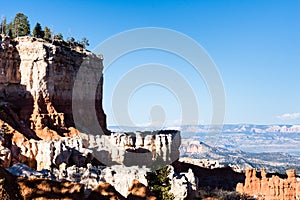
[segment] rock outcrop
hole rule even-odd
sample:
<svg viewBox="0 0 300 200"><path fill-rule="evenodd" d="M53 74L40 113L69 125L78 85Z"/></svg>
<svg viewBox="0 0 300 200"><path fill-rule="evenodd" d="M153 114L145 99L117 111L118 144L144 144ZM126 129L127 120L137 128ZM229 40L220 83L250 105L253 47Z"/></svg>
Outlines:
<svg viewBox="0 0 300 200"><path fill-rule="evenodd" d="M141 168L137 166L127 167L120 165L115 165L110 167L98 166L93 166L87 163L87 167L78 167L74 165L62 170L57 169L36 171L23 164L19 163L7 169L12 174L25 178L32 178L32 180L39 180L46 179L61 182L69 181L71 183L76 183L82 185L84 188L84 193L85 197L91 197L96 195L113 196L120 196L124 199L125 198L132 199L141 198L156 199L147 187L148 185L147 175L151 170L148 168ZM169 166L171 170L168 176L170 180L171 188L169 192L173 194L176 200L181 200L194 196L198 189L198 181L191 169L186 173L184 172L179 174L175 173L173 167ZM112 186L114 193L105 195L105 188L108 188Z"/></svg>
<svg viewBox="0 0 300 200"><path fill-rule="evenodd" d="M175 131L156 131L152 132L140 132L136 134L132 133L128 134L124 133L113 133L110 135L99 135L97 136L89 135L89 137L61 137L60 139L46 140L36 140L23 138L21 134L16 132L13 134L5 134L8 135L13 135L13 140L9 147L9 148L0 145L0 148L3 152L1 159L5 167L9 167L11 163L13 164L21 162L26 164L30 167L37 170L58 168L62 170L69 166L75 165L78 167L84 166L94 158L98 160L107 166L118 164L121 164L127 166L145 166L156 169L158 165L163 165L171 163L179 157L179 153L178 148L180 144L179 139L179 132ZM143 143L136 143L137 139L143 141ZM144 137L140 137L142 133Z"/></svg>
<svg viewBox="0 0 300 200"><path fill-rule="evenodd" d="M4 112L0 115L1 119L23 134L28 138L44 138L51 139L48 135L62 136L70 132L69 128L75 126L72 111L72 91L77 73L80 67L86 67L90 70L98 70L102 71L103 67L102 62L103 57L98 57L85 49L79 48L72 48L56 41L52 43L27 36L17 38L13 40L6 38L1 42L0 51L0 93L1 107ZM102 108L102 91L103 77L101 77L98 84L97 90L93 98L97 116L100 126L104 132L107 132L106 125L106 117Z"/></svg>
<svg viewBox="0 0 300 200"><path fill-rule="evenodd" d="M13 142L11 148L11 154L13 158L13 164L21 162L26 164L32 168L37 170L58 168L66 166L70 166L74 164L78 166L83 166L87 164L92 158L91 151L83 147L81 138L77 136L72 138L68 137L63 137L58 140L47 140L49 141L41 140L36 140L32 139L28 140L20 140L19 143Z"/></svg>
<svg viewBox="0 0 300 200"><path fill-rule="evenodd" d="M297 180L295 170L286 170L287 178L281 178L278 176L273 175L272 177L268 177L268 174L262 168L259 177L255 169L248 169L246 171L246 175L245 184L241 183L237 184L236 191L242 194L246 194L250 196L256 197L258 199L290 200L295 200L300 198L300 182Z"/></svg>
<svg viewBox="0 0 300 200"><path fill-rule="evenodd" d="M179 157L180 133L175 131L138 132L134 133L114 133L108 136L95 133L102 130L85 130L94 125L81 127L81 125L88 125L92 120L85 116L80 118L81 124L75 124L74 120L74 103L93 105L101 128L104 133L110 134L106 127L106 118L102 106L102 92L103 76L101 75L100 80L89 79L88 77L77 76L80 68L92 72L103 71L102 56L97 56L85 49L70 47L61 42L55 41L51 43L32 37L26 36L11 40L6 37L1 41L0 54L0 110L0 126L3 121L7 127L11 127L12 143L9 147L12 151L13 163L22 162L35 169L49 169L52 164L68 163L58 160L53 162L59 154L64 159L70 158L70 153L65 144L68 139L63 139L62 136L70 136L79 135L79 131L72 127L79 128L81 132L86 132L89 138L84 138L85 147L92 149L95 157L106 165L123 164L127 166L138 165L142 166L157 161L156 165L169 164ZM77 78L83 83L82 91L88 91L87 85L96 83L97 89L94 95L86 100L94 103L82 102L82 98L72 91ZM75 111L80 114L84 107L75 106L80 111ZM38 138L47 140L38 142ZM73 149L79 150L71 145Z"/></svg>
<svg viewBox="0 0 300 200"><path fill-rule="evenodd" d="M170 164L179 158L180 132L171 130L146 132L124 133L111 133L106 126L106 117L102 107L102 92L103 78L102 73L103 65L103 56L98 56L80 47L71 47L65 42L54 41L50 43L41 39L26 36L11 40L5 37L0 43L0 129L5 137L0 138L0 164L14 174L21 177L18 183L24 198L59 198L59 195L64 195L68 198L80 199L89 195L93 189L92 195L103 195L103 189L114 187L116 191L111 196L134 198L150 199L151 195L147 189L147 173L164 165ZM171 175L173 192L176 192L177 199L183 199L188 195L189 191L197 189L197 183L192 171L177 175L173 171ZM89 116L84 115L84 111L94 109L98 126L95 126L95 120L91 120ZM82 68L92 74L97 74L102 76L86 77L80 73ZM74 87L80 79L79 89L82 93L74 91ZM96 86L94 93L89 93L90 85ZM92 161L97 162L98 166L92 166ZM40 193L44 194L40 196L35 196Z"/></svg>
<svg viewBox="0 0 300 200"><path fill-rule="evenodd" d="M109 166L116 164L123 164L126 166L134 166L134 165L151 167L152 168L157 169L157 166L167 165L179 158L180 135L180 131L168 130L163 131L151 131L131 133L113 133L110 135L95 136L93 135L82 135L84 142L85 147L86 147L93 151L94 156L106 165Z"/></svg>
<svg viewBox="0 0 300 200"><path fill-rule="evenodd" d="M109 167L102 170L102 172L101 176L103 181L108 183L112 185L119 193L125 197L127 197L129 193L129 191L133 184L134 180L139 181L137 182L141 183L146 186L148 185L148 182L146 178L147 174L147 172L150 172L150 170L146 168L132 167L126 167L119 165L116 165Z"/></svg>
<svg viewBox="0 0 300 200"><path fill-rule="evenodd" d="M170 168L171 170L169 176L171 187L170 193L172 193L174 197L174 200L183 200L187 198L189 194L190 199L197 191L198 189L198 180L195 176L191 168L190 170L189 168L188 172L183 172L179 174L174 173L174 169L171 165Z"/></svg>
<svg viewBox="0 0 300 200"><path fill-rule="evenodd" d="M199 185L197 185L201 188L217 188L230 191L235 190L237 184L241 182L244 182L245 178L245 175L234 171L229 167L210 169L200 167L192 164L176 161L171 165L174 167L175 174L176 173L188 172L191 168L196 178L197 177L199 181Z"/></svg>
<svg viewBox="0 0 300 200"><path fill-rule="evenodd" d="M98 136L93 139L86 139L79 137L62 137L57 140L40 140L28 139L18 140L19 143L13 142L12 147L12 156L19 162L25 163L37 171L31 169L25 165L18 163L7 170L18 176L27 177L35 176L39 178L46 178L58 181L67 180L85 185L86 196L89 196L89 191L95 188L101 183L106 182L113 186L122 196L127 197L130 188L135 180L147 187L148 183L146 178L147 174L151 169L142 165L148 162L160 164L164 164L170 162L173 155L178 156L178 150L179 142L173 139L178 136L179 132L175 131L159 131L155 132L138 132L137 134L113 133L109 135ZM190 191L194 191L197 186L196 180L191 171L180 174L180 178L172 171L171 176L173 192L176 193L176 199L183 199ZM101 166L92 166L90 163L94 156L99 156L96 158L103 158L99 161L105 161L110 160L112 164L121 164L123 165ZM145 159L149 156L147 162L126 156L128 151L135 155ZM142 141L138 143L135 141Z"/></svg>

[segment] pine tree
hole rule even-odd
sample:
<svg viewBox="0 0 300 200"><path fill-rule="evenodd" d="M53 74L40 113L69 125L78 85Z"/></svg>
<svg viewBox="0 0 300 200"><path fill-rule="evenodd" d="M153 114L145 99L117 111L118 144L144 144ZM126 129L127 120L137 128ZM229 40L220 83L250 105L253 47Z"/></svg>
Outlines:
<svg viewBox="0 0 300 200"><path fill-rule="evenodd" d="M39 38L44 38L44 31L43 31L41 26L40 23L36 23L36 25L34 29L33 30L33 36Z"/></svg>
<svg viewBox="0 0 300 200"><path fill-rule="evenodd" d="M28 17L22 13L17 13L13 21L13 36L16 37L21 36L25 36L29 34L30 34L30 25L28 19Z"/></svg>
<svg viewBox="0 0 300 200"><path fill-rule="evenodd" d="M89 42L86 37L83 37L81 43L85 49L86 46L89 46Z"/></svg>
<svg viewBox="0 0 300 200"><path fill-rule="evenodd" d="M44 28L44 39L46 39L50 40L51 38L51 31L46 25Z"/></svg>
<svg viewBox="0 0 300 200"><path fill-rule="evenodd" d="M74 37L70 37L70 39L69 37L67 41L73 43L75 42L75 38Z"/></svg>
<svg viewBox="0 0 300 200"><path fill-rule="evenodd" d="M63 40L63 36L62 33L58 33L57 36L56 34L54 38L58 40Z"/></svg>
<svg viewBox="0 0 300 200"><path fill-rule="evenodd" d="M6 21L6 17L3 17L2 21L1 22L1 34L5 34L4 35L6 34L6 27L7 29L6 25L7 27Z"/></svg>
<svg viewBox="0 0 300 200"><path fill-rule="evenodd" d="M12 29L9 29L8 31L8 35L11 39L13 36Z"/></svg>
<svg viewBox="0 0 300 200"><path fill-rule="evenodd" d="M170 194L169 191L171 188L170 180L168 176L170 172L170 170L168 166L165 166L160 169L148 174L147 176L148 184L150 189L155 195L158 199L165 200L173 200L174 198L173 194Z"/></svg>

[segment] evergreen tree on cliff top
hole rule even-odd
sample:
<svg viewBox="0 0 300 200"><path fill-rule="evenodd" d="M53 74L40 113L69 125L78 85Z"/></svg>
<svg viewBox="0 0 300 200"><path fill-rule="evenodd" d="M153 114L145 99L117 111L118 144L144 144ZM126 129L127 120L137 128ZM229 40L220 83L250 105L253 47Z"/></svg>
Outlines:
<svg viewBox="0 0 300 200"><path fill-rule="evenodd" d="M62 33L58 33L58 34L54 36L54 39L61 40L63 40L63 36Z"/></svg>
<svg viewBox="0 0 300 200"><path fill-rule="evenodd" d="M39 38L44 38L44 34L45 35L43 30L42 29L41 25L39 24L41 23L36 23L36 25L34 29L33 30L33 36Z"/></svg>
<svg viewBox="0 0 300 200"><path fill-rule="evenodd" d="M17 13L12 23L11 25L10 23L10 28L12 29L13 37L25 36L30 34L30 25L28 19L28 17L22 13Z"/></svg>
<svg viewBox="0 0 300 200"><path fill-rule="evenodd" d="M5 29L7 28L6 25L7 27L6 21L6 17L3 17L1 23L1 34L4 34L5 35L7 30Z"/></svg>
<svg viewBox="0 0 300 200"><path fill-rule="evenodd" d="M87 45L88 46L89 46L89 42L86 37L83 37L81 43L82 44L85 49Z"/></svg>
<svg viewBox="0 0 300 200"><path fill-rule="evenodd" d="M50 27L49 29L46 25L44 28L44 39L46 39L50 40L51 38L51 32Z"/></svg>

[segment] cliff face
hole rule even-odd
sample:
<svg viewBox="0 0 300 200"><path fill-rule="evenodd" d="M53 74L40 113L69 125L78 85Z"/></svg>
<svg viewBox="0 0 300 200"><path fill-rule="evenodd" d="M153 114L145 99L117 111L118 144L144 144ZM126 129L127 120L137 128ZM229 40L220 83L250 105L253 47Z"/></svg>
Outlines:
<svg viewBox="0 0 300 200"><path fill-rule="evenodd" d="M70 132L70 128L75 126L72 113L72 90L77 73L82 63L86 61L93 63L87 67L103 70L102 59L84 49L72 48L57 42L53 44L30 37L20 37L13 41L6 38L1 42L0 53L0 92L1 108L4 112L0 113L0 118L14 128L23 134L28 138L48 138L50 132L63 136ZM102 129L106 132L106 117L102 108L102 91L103 77L100 78L95 97L95 106L99 123Z"/></svg>
<svg viewBox="0 0 300 200"><path fill-rule="evenodd" d="M37 170L50 169L52 164L59 166L55 159L62 153L67 159L63 162L69 165L73 164L68 162L70 155L75 153L71 149L75 149L86 156L86 152L81 152L81 148L85 147L91 151L95 157L106 165L123 164L127 166L138 165L157 165L168 164L175 160L179 157L180 133L176 131L163 131L128 133L110 133L106 128L106 118L102 106L102 92L103 78L102 74L103 66L101 58L79 47L71 47L66 43L55 41L51 43L31 37L21 37L14 40L6 38L1 42L0 55L0 99L1 105L0 122L0 129L4 130L6 125L7 131L12 138L3 139L12 143L0 145L7 156L0 159L8 165L20 162L24 163ZM85 140L75 139L77 145L67 143L73 139L61 137L78 135L79 131L72 127L76 126L82 132L87 133L79 135ZM88 113L82 112L94 108L100 126L94 126L97 122L89 118ZM108 135L96 134L99 128ZM94 92L90 92L92 86L97 86ZM41 138L48 141L36 141ZM98 81L96 74L100 75ZM86 77L87 73L91 77ZM78 89L78 79L80 84ZM157 163L152 164L153 160ZM78 115L80 118L78 124Z"/></svg>
<svg viewBox="0 0 300 200"><path fill-rule="evenodd" d="M106 165L108 166L118 164L122 164L126 166L145 166L156 169L160 166L166 165L171 163L179 158L180 132L172 130L163 130L161 131L150 131L130 133L111 133L111 135L93 136L95 135L86 135L82 134L84 146L93 151L93 155Z"/></svg>
<svg viewBox="0 0 300 200"><path fill-rule="evenodd" d="M83 184L85 189L97 191L98 185L106 181L124 196L134 195L134 183L143 185L144 194L147 186L146 174L150 171L150 167L154 168L171 163L179 158L180 132L171 130L128 133L110 133L106 127L106 118L102 106L102 94L103 76L98 76L103 69L102 58L95 55L79 47L71 47L66 43L55 41L51 43L31 37L23 37L13 40L6 38L0 42L0 131L6 131L0 137L0 166L7 168L16 176L36 176L40 178L51 178L59 181L66 180ZM196 189L195 180L192 172L180 175L180 180L172 173L172 187L180 200ZM33 195L42 191L34 191L35 187L46 187L42 189L47 193L47 188L55 188L50 181L40 185L36 183L42 180L33 178L32 183L36 184L33 188L25 186L29 179L18 184L21 189L28 192L22 192L23 196ZM82 188L75 184L77 190L74 195L82 195ZM96 115L88 116L90 109L96 110ZM96 118L101 126L94 126ZM98 165L104 164L108 167L98 167L91 164ZM91 84L96 90L92 93ZM102 131L106 134L96 134ZM188 185L194 185L188 190ZM86 74L92 75L86 78ZM74 137L80 133L80 137ZM64 188L64 184L58 186ZM132 190L129 195L128 190Z"/></svg>
<svg viewBox="0 0 300 200"><path fill-rule="evenodd" d="M296 177L295 170L286 170L287 178L281 178L277 176L268 177L268 175L263 168L261 171L261 177L258 177L257 173L255 168L246 170L246 175L245 184L241 183L237 184L236 191L243 194L243 193L251 196L255 196L258 199L267 199L282 200L280 199L289 200L295 200L300 198L300 183Z"/></svg>

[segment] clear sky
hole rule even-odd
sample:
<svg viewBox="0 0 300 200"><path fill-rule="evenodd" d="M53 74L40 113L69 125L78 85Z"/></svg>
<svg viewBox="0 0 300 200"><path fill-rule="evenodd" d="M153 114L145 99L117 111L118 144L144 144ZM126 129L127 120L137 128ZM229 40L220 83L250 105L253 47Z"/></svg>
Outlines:
<svg viewBox="0 0 300 200"><path fill-rule="evenodd" d="M32 27L38 22L51 28L57 33L61 32L65 37L72 36L80 40L84 36L89 39L91 50L106 39L116 34L129 29L147 27L159 27L173 29L189 36L202 45L214 61L217 66L225 87L226 97L226 112L225 123L290 124L300 124L300 0L281 0L223 1L219 0L195 1L176 0L164 1L62 1L55 0L51 1L11 1L2 1L0 9L1 16L6 16L8 21L12 19L17 12L22 12L28 16ZM104 109L108 116L108 125L115 125L111 105L113 92L117 82L130 70L141 64L150 63L161 63L172 68L185 77L193 89L197 98L200 110L199 121L206 124L210 122L212 105L209 93L201 76L196 76L189 64L177 57L169 53L149 50L129 54L120 58L104 71ZM125 100L133 121L137 124L149 123L151 106L159 105L164 108L170 125L180 120L180 106L173 95L165 88L155 85L148 85L136 91L130 99Z"/></svg>

